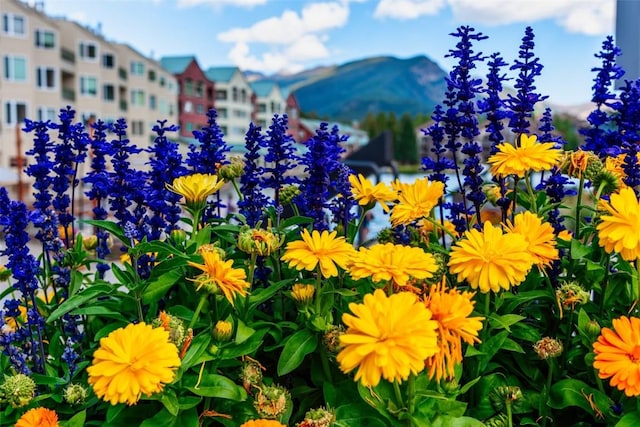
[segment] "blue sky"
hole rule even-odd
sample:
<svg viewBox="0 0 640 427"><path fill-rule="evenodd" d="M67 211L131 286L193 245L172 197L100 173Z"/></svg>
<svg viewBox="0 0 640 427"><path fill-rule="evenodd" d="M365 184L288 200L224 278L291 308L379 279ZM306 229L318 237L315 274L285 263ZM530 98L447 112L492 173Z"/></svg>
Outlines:
<svg viewBox="0 0 640 427"><path fill-rule="evenodd" d="M107 39L129 44L144 54L155 57L194 54L202 67L229 65L270 73L281 71L297 71L319 65L331 65L371 56L388 55L404 58L425 54L447 71L453 62L445 56L457 40L448 35L460 25L470 25L490 38L478 43L475 50L487 54L499 51L509 64L515 58L526 26L531 26L535 32L536 53L544 67L543 74L537 81L538 90L556 104L571 105L589 101L594 75L590 70L599 63L594 56L607 35L614 35L615 0L90 0L45 0L45 13L55 16L64 16L95 28L99 26Z"/></svg>

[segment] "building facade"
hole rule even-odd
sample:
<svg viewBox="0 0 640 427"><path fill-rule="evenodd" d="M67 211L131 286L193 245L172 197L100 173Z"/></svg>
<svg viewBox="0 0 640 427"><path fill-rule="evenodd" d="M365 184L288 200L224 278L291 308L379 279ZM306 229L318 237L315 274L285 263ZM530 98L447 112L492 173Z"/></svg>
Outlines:
<svg viewBox="0 0 640 427"><path fill-rule="evenodd" d="M238 67L212 67L207 69L205 73L208 79L215 83L215 105L218 115L218 122L225 137L225 143L232 145L243 145L246 133L248 129L249 123L255 119L255 111L256 97L245 76Z"/></svg>
<svg viewBox="0 0 640 427"><path fill-rule="evenodd" d="M78 121L86 121L93 116L109 122L124 117L129 125L129 138L140 147L148 147L153 137L152 127L158 120L177 121L177 82L174 76L155 61L143 55L128 45L108 41L98 32L71 21L49 17L38 7L33 7L19 0L1 0L0 5L0 55L2 59L2 74L0 78L0 177L7 177L0 185L10 187L16 185L15 176L18 172L19 154L31 148L30 136L20 131L25 118L56 121L60 109L70 105L76 112Z"/></svg>
<svg viewBox="0 0 640 427"><path fill-rule="evenodd" d="M173 74L177 81L179 87L177 100L178 108L178 120L180 127L180 136L184 138L193 138L193 131L206 126L208 122L206 113L212 108L214 108L215 96L215 84L208 79L196 60L195 56L173 56L161 58L160 63L164 68Z"/></svg>

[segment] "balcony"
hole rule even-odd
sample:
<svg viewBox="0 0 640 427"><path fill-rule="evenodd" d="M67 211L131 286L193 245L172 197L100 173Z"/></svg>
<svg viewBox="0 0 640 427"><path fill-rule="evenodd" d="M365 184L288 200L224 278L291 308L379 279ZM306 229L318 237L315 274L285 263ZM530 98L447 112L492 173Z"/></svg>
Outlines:
<svg viewBox="0 0 640 427"><path fill-rule="evenodd" d="M62 88L62 97L64 100L71 101L75 101L75 91L72 89L66 88Z"/></svg>
<svg viewBox="0 0 640 427"><path fill-rule="evenodd" d="M62 49L61 47L61 59L68 62L73 63L75 63L75 56L74 52L70 50L63 47Z"/></svg>

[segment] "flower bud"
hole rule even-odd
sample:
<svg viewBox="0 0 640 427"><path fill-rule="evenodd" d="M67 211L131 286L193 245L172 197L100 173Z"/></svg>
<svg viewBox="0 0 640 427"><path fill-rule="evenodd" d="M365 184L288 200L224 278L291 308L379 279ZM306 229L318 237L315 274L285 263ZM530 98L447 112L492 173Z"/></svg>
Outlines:
<svg viewBox="0 0 640 427"><path fill-rule="evenodd" d="M306 306L312 301L315 291L315 286L308 284L295 284L292 288L291 295L294 300L301 306Z"/></svg>
<svg viewBox="0 0 640 427"><path fill-rule="evenodd" d="M12 270L3 265L0 265L0 282L7 282L11 276L12 274Z"/></svg>
<svg viewBox="0 0 640 427"><path fill-rule="evenodd" d="M263 376L262 372L264 368L255 360L248 358L246 358L240 372L240 378L246 391L247 391L249 394L252 388L259 388L262 384Z"/></svg>
<svg viewBox="0 0 640 427"><path fill-rule="evenodd" d="M218 171L219 176L228 181L240 178L243 174L245 165L243 159L238 156L234 156L230 158L230 163L225 164L221 165Z"/></svg>
<svg viewBox="0 0 640 427"><path fill-rule="evenodd" d="M589 292L585 291L580 285L575 282L564 282L556 291L556 296L559 303L563 308L575 308L575 304L584 304L588 302L590 298Z"/></svg>
<svg viewBox="0 0 640 427"><path fill-rule="evenodd" d="M23 374L17 374L10 376L6 376L5 381L0 387L0 400L6 402L14 408L22 407L27 405L32 401L35 396L36 388L35 382L29 377Z"/></svg>
<svg viewBox="0 0 640 427"><path fill-rule="evenodd" d="M263 384L254 400L254 407L261 417L271 419L277 419L286 413L292 403L289 391L283 387L275 384L271 385L265 385Z"/></svg>
<svg viewBox="0 0 640 427"><path fill-rule="evenodd" d="M158 318L154 319L152 322L152 326L157 327L161 327L169 332L170 341L179 349L181 348L185 341L186 337L186 329L182 320L177 317L167 313L165 311L161 311Z"/></svg>
<svg viewBox="0 0 640 427"><path fill-rule="evenodd" d="M328 352L334 355L338 353L341 349L340 336L345 333L345 329L343 325L332 325L328 331L325 334L323 338L323 342L326 347Z"/></svg>
<svg viewBox="0 0 640 427"><path fill-rule="evenodd" d="M559 340L549 337L544 337L535 343L533 347L534 350L537 354L540 359L545 360L557 357L561 355L563 350L563 345Z"/></svg>
<svg viewBox="0 0 640 427"><path fill-rule="evenodd" d="M281 247L284 241L284 236L281 237L267 230L258 228L252 229L247 226L243 226L240 231L237 244L239 249L249 254L256 254L262 256L268 256Z"/></svg>
<svg viewBox="0 0 640 427"><path fill-rule="evenodd" d="M307 412L303 421L297 424L297 427L329 427L333 425L335 421L335 414L331 411L322 407L320 408L312 409Z"/></svg>
<svg viewBox="0 0 640 427"><path fill-rule="evenodd" d="M599 336L601 331L601 327L598 322L594 320L591 320L586 323L585 327L585 331L586 333L592 341L595 341L598 337Z"/></svg>
<svg viewBox="0 0 640 427"><path fill-rule="evenodd" d="M226 342L230 340L232 335L233 327L232 323L228 321L218 320L214 328L212 334L215 341L222 342Z"/></svg>
<svg viewBox="0 0 640 427"><path fill-rule="evenodd" d="M293 185L288 185L283 187L280 191L279 196L280 205L285 206L290 205L295 197L300 194L300 190L297 186Z"/></svg>
<svg viewBox="0 0 640 427"><path fill-rule="evenodd" d="M508 403L515 409L523 402L523 395L519 386L498 386L489 393L489 398L494 408L498 411L503 411Z"/></svg>
<svg viewBox="0 0 640 427"><path fill-rule="evenodd" d="M214 243L215 244L204 244L199 247L198 250L199 253L208 252L218 252L218 256L219 255L221 260L225 260L226 258L226 252L221 248Z"/></svg>
<svg viewBox="0 0 640 427"><path fill-rule="evenodd" d="M87 396L87 389L81 385L72 383L64 390L63 395L65 401L71 405L81 405L85 403Z"/></svg>
<svg viewBox="0 0 640 427"><path fill-rule="evenodd" d="M98 244L98 239L96 235L93 235L83 238L82 242L84 250L88 251L92 251L96 249Z"/></svg>
<svg viewBox="0 0 640 427"><path fill-rule="evenodd" d="M187 234L185 230L179 229L175 229L170 231L170 237L172 242L177 245L181 245L185 242L187 238Z"/></svg>

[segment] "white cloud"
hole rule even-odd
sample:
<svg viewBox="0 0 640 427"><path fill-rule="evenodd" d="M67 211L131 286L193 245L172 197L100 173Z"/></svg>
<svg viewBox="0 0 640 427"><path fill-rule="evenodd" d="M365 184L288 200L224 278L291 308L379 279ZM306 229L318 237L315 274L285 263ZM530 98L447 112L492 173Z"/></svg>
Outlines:
<svg viewBox="0 0 640 427"><path fill-rule="evenodd" d="M180 7L190 7L202 5L208 5L216 7L227 6L250 7L267 4L268 0L178 0L177 4Z"/></svg>
<svg viewBox="0 0 640 427"><path fill-rule="evenodd" d="M349 16L349 0L336 1L312 3L306 4L299 13L289 9L282 12L280 16L275 16L259 21L248 27L237 27L218 34L218 40L234 44L229 54L229 59L242 68L260 70L264 72L291 71L302 69L301 63L308 60L329 57L329 51L325 44L328 39L328 31L342 27L347 24ZM251 52L251 44L263 44L270 50L259 57Z"/></svg>
<svg viewBox="0 0 640 427"><path fill-rule="evenodd" d="M504 0L485 0L481 2L473 0L448 0L452 8L455 17L460 20L471 20L475 22L495 25L522 22L531 22L546 19L553 19L569 31L588 34L602 34L612 30L614 21L615 9L615 0L565 0L561 1L551 0L524 1Z"/></svg>
<svg viewBox="0 0 640 427"><path fill-rule="evenodd" d="M491 25L499 25L524 22L531 23L540 20L550 19L555 21L569 32L596 35L609 34L613 32L615 17L615 0L445 0L379 0L374 15L378 18L413 19L425 15L435 15L448 5L457 21L471 24L476 23Z"/></svg>
<svg viewBox="0 0 640 427"><path fill-rule="evenodd" d="M413 19L425 15L435 15L441 11L445 5L445 0L380 0L374 12L374 17L379 18L389 18L405 20L408 19Z"/></svg>

